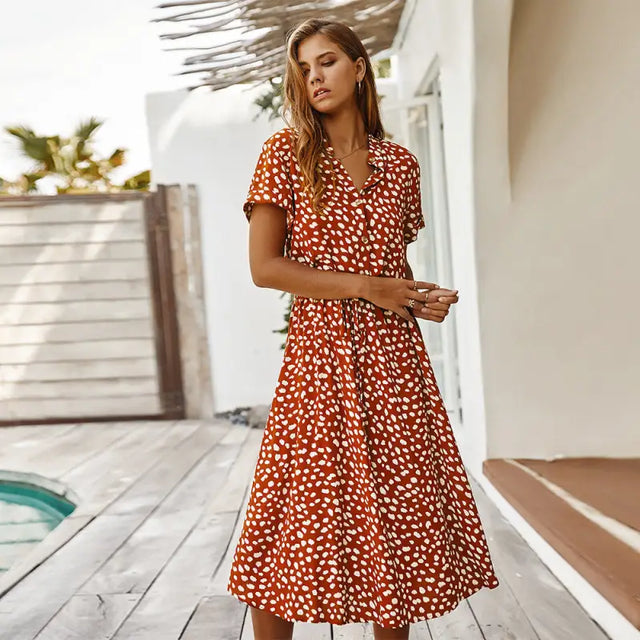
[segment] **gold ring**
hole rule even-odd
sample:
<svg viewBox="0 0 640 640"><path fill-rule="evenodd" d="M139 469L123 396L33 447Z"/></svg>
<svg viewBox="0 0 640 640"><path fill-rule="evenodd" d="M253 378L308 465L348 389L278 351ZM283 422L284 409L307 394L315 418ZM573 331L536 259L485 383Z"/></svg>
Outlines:
<svg viewBox="0 0 640 640"><path fill-rule="evenodd" d="M415 299L410 299L409 306L409 307L413 308L415 303Z"/></svg>

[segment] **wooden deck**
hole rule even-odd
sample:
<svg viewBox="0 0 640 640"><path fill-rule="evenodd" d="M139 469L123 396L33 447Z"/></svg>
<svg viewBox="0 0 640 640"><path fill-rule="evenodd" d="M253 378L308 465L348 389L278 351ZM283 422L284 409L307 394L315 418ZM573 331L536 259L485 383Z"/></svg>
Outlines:
<svg viewBox="0 0 640 640"><path fill-rule="evenodd" d="M263 431L225 421L204 423L183 421L10 427L0 428L0 470L27 472L55 480L70 489L80 502L76 510L27 556L21 559L0 580L0 640L250 640L254 637L248 608L225 591L231 556L241 525ZM607 637L509 525L474 482L473 487L501 585L495 590L482 589L443 617L411 625L411 640L603 640ZM340 625L296 623L294 640L373 639L371 623Z"/></svg>

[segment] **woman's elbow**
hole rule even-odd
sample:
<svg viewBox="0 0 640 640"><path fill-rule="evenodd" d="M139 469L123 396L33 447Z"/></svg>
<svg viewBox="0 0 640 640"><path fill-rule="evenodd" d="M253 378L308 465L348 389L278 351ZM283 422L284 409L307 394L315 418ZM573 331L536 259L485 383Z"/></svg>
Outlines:
<svg viewBox="0 0 640 640"><path fill-rule="evenodd" d="M270 260L262 260L254 264L252 264L250 269L252 280L255 286L262 288L267 288L271 286L271 279L272 265Z"/></svg>

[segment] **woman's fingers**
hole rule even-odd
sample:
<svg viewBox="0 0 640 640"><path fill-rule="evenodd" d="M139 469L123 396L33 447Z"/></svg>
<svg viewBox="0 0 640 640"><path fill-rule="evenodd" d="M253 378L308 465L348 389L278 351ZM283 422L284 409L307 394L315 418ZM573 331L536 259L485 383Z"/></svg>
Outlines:
<svg viewBox="0 0 640 640"><path fill-rule="evenodd" d="M414 304L413 311L414 316L420 318L438 322L442 322L449 312L450 305L443 302L437 302L429 301L425 303Z"/></svg>
<svg viewBox="0 0 640 640"><path fill-rule="evenodd" d="M447 308L447 310L432 309L428 308L426 311L418 310L414 310L414 316L420 319L430 320L436 322L442 322L449 312Z"/></svg>
<svg viewBox="0 0 640 640"><path fill-rule="evenodd" d="M420 308L427 307L434 310L448 310L451 305L444 302L440 302L428 301L429 302L418 304L414 304L414 307Z"/></svg>
<svg viewBox="0 0 640 640"><path fill-rule="evenodd" d="M417 281L406 279L404 280L410 288L413 288L415 283L417 289L437 289L440 287L435 283L430 282L415 280Z"/></svg>
<svg viewBox="0 0 640 640"><path fill-rule="evenodd" d="M411 313L409 313L405 307L397 307L399 308L393 310L405 319L411 321L413 320L413 317Z"/></svg>

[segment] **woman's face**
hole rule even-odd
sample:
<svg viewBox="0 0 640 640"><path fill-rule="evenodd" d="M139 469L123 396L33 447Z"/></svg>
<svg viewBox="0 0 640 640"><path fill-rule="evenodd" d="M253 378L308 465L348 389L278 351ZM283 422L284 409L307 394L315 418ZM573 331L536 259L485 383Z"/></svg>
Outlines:
<svg viewBox="0 0 640 640"><path fill-rule="evenodd" d="M339 46L324 35L318 33L303 40L298 47L298 60L304 77L308 100L313 108L322 113L331 113L354 100L354 88L357 82L362 64L361 57L354 63ZM314 95L319 89L326 89L325 93Z"/></svg>

